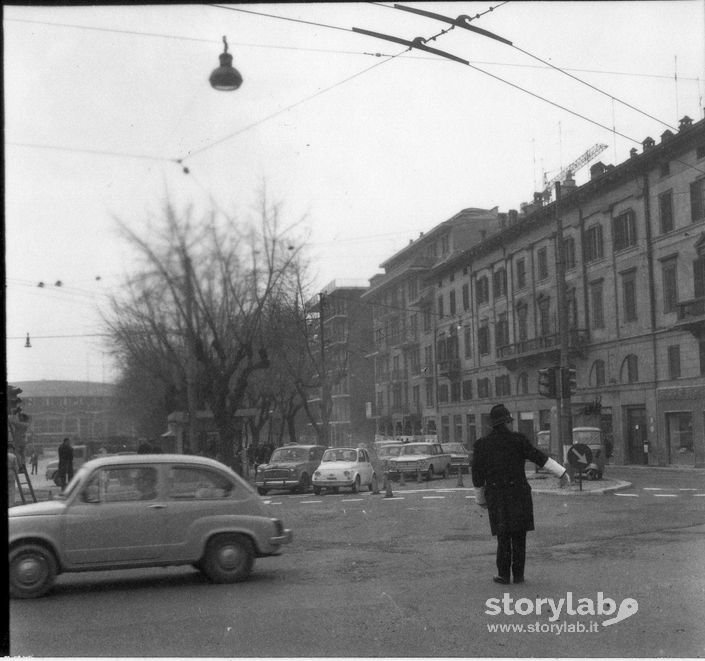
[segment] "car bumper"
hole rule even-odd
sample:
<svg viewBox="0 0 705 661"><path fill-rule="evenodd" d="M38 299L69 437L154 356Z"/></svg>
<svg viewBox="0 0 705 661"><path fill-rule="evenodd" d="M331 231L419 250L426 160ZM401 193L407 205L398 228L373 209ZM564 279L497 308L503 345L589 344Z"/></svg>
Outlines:
<svg viewBox="0 0 705 661"><path fill-rule="evenodd" d="M293 534L292 530L288 529L284 529L281 535L270 538L270 543L275 546L278 546L291 543L293 539Z"/></svg>
<svg viewBox="0 0 705 661"><path fill-rule="evenodd" d="M349 479L314 479L312 483L314 487L352 487L353 481Z"/></svg>
<svg viewBox="0 0 705 661"><path fill-rule="evenodd" d="M255 484L256 487L271 489L282 488L291 488L299 485L299 479L275 478L270 479L256 479Z"/></svg>

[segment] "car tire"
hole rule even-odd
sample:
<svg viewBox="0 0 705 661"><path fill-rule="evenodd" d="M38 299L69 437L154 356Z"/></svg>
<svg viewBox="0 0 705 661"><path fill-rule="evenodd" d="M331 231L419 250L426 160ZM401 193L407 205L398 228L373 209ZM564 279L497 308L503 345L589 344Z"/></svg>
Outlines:
<svg viewBox="0 0 705 661"><path fill-rule="evenodd" d="M303 473L300 478L299 485L290 491L292 493L306 493L311 485L311 481L307 473Z"/></svg>
<svg viewBox="0 0 705 661"><path fill-rule="evenodd" d="M204 555L200 563L202 572L214 583L232 583L244 580L250 573L254 564L255 555L252 541L244 535L237 534L219 535L208 542Z"/></svg>
<svg viewBox="0 0 705 661"><path fill-rule="evenodd" d="M352 492L353 494L357 494L360 490L360 478L358 474L353 481L352 486Z"/></svg>
<svg viewBox="0 0 705 661"><path fill-rule="evenodd" d="M369 485L369 491L374 492L378 490L378 482L376 473L373 473L373 475Z"/></svg>
<svg viewBox="0 0 705 661"><path fill-rule="evenodd" d="M448 479L449 475L450 475L450 471L448 466L447 465L444 469L443 473L442 475L444 479Z"/></svg>
<svg viewBox="0 0 705 661"><path fill-rule="evenodd" d="M426 476L426 480L430 482L433 479L434 475L434 470L432 464L428 469Z"/></svg>
<svg viewBox="0 0 705 661"><path fill-rule="evenodd" d="M263 496L267 494L268 493L268 489L261 487L259 487L257 488L258 494Z"/></svg>
<svg viewBox="0 0 705 661"><path fill-rule="evenodd" d="M322 490L321 487L315 486L313 486L313 493L316 495L320 495Z"/></svg>
<svg viewBox="0 0 705 661"><path fill-rule="evenodd" d="M57 572L57 565L56 560L52 552L43 546L36 544L22 544L11 551L9 555L9 576L10 584L9 589L11 597L20 598L32 598L39 597L45 594L52 588Z"/></svg>

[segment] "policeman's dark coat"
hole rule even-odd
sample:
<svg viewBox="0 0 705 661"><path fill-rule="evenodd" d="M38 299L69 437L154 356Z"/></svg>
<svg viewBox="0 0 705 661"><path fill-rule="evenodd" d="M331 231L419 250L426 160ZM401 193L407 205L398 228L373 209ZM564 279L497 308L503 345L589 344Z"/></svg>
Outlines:
<svg viewBox="0 0 705 661"><path fill-rule="evenodd" d="M525 461L530 460L542 468L548 460L548 456L532 445L528 438L502 425L494 428L490 434L477 440L474 446L472 469L472 480L475 487L485 487L485 493L492 535L534 530L533 505L530 486L525 476Z"/></svg>

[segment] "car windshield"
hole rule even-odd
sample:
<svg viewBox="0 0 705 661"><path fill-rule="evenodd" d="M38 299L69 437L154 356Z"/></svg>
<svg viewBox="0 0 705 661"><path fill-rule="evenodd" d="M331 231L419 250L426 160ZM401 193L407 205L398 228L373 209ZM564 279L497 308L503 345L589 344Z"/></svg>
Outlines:
<svg viewBox="0 0 705 661"><path fill-rule="evenodd" d="M377 453L379 457L391 457L398 456L400 453L402 448L401 444L397 446L388 446L380 448Z"/></svg>
<svg viewBox="0 0 705 661"><path fill-rule="evenodd" d="M326 450L322 458L322 462L333 462L337 461L354 462L357 460L357 454L356 450L348 449L341 449L332 449Z"/></svg>
<svg viewBox="0 0 705 661"><path fill-rule="evenodd" d="M459 443L451 443L447 444L443 444L442 447L443 451L448 453L467 454L467 450Z"/></svg>
<svg viewBox="0 0 705 661"><path fill-rule="evenodd" d="M406 455L425 455L430 454L430 446L424 445L408 445L403 447L401 454Z"/></svg>
<svg viewBox="0 0 705 661"><path fill-rule="evenodd" d="M307 450L303 448L277 448L272 454L269 462L284 461L296 461L305 460L307 456Z"/></svg>

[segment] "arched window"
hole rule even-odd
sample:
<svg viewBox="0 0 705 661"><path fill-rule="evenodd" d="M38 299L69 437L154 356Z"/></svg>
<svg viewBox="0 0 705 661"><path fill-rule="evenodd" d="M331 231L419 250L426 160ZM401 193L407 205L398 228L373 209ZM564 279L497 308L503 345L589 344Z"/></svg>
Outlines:
<svg viewBox="0 0 705 661"><path fill-rule="evenodd" d="M599 359L594 361L591 370L590 377L590 381L591 385L596 386L601 386L605 384L605 364L603 360Z"/></svg>
<svg viewBox="0 0 705 661"><path fill-rule="evenodd" d="M633 383L639 381L638 368L638 359L636 355L630 354L623 361L621 369L621 383Z"/></svg>

